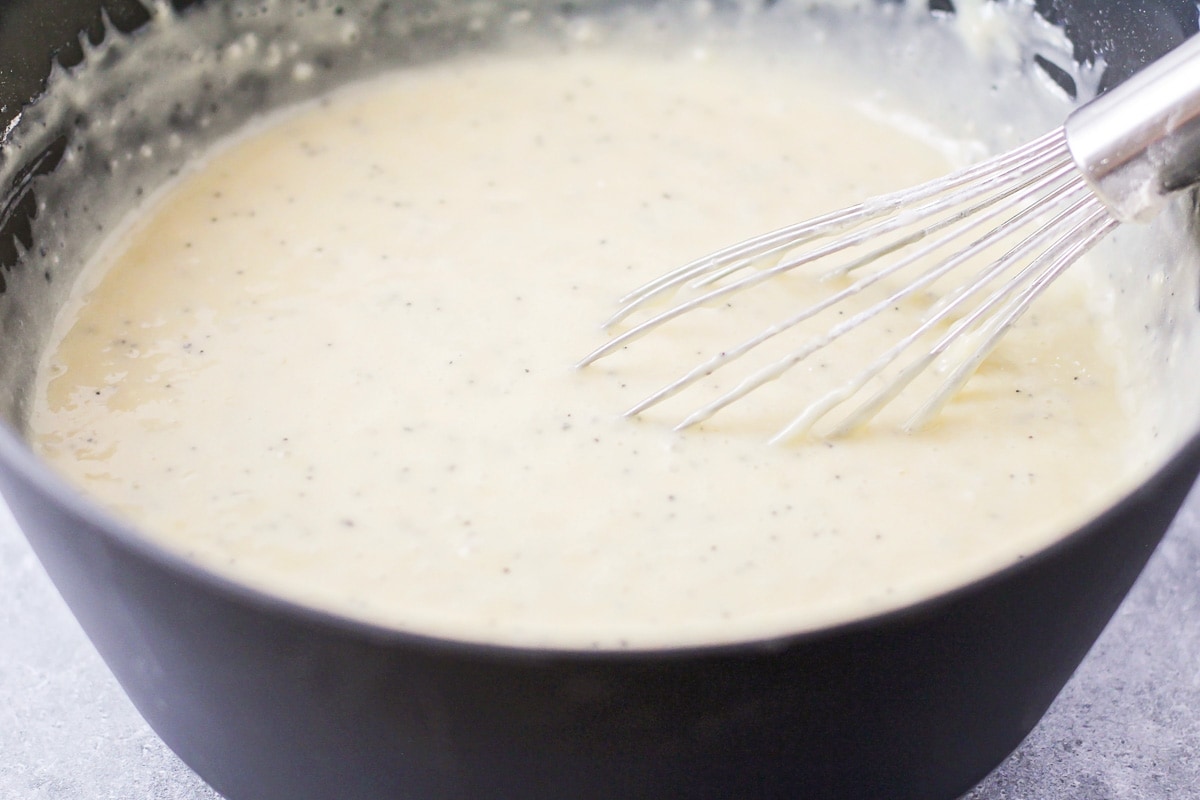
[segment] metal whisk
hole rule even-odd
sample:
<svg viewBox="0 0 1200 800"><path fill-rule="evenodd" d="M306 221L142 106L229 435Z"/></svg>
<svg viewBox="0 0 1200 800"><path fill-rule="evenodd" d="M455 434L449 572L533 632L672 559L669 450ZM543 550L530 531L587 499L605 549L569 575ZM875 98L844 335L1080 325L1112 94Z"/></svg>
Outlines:
<svg viewBox="0 0 1200 800"><path fill-rule="evenodd" d="M931 421L985 360L1008 329L1059 275L1119 224L1151 219L1173 194L1200 183L1200 35L1188 41L1129 80L1073 112L1062 127L1022 147L947 176L744 241L684 265L628 294L606 326L608 330L657 301L687 291L688 295L610 339L578 363L582 367L616 351L667 322L702 306L710 306L803 266L817 265L823 277L846 277L852 281L819 302L763 329L759 334L715 354L630 408L626 415L637 414L700 381L773 338L873 287L904 276L904 282L754 373L679 423L678 429L696 425L769 382L889 308L961 273L965 277L943 292L918 324L849 380L811 402L775 436L775 441L800 435L871 386L874 390L847 411L827 435L844 435L868 422L956 343L972 342L926 401L906 420L904 430L916 430Z"/></svg>

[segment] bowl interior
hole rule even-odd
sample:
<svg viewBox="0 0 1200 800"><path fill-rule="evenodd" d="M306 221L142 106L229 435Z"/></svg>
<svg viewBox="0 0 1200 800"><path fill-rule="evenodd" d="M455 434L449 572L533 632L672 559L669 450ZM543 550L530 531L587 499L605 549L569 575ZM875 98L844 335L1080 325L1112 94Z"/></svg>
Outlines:
<svg viewBox="0 0 1200 800"><path fill-rule="evenodd" d="M513 34L503 23L515 13L529 13L536 28L560 31L587 17L620 16L623 3L476 5L444 2L394 8L391 3L322 3L300 16L273 4L231 3L219 12L200 4L179 4L182 23L164 36L127 35L159 24L134 7L116 16L112 27L96 27L93 5L80 3L70 24L93 31L78 68L52 76L45 96L11 119L0 169L6 199L0 211L0 333L7 344L0 356L0 412L10 437L25 433L33 375L56 314L80 270L121 218L210 144L261 112L317 95L342 83L398 65L415 64L499 46ZM1188 368L1200 355L1194 201L1187 194L1150 226L1122 229L1096 258L1110 291L1101 297L1130 350L1128 382L1148 388L1140 421L1148 477L1200 433L1200 391ZM1007 118L1010 104L1020 104L1025 127L998 126L986 144L997 149L1031 136L1061 113L1064 93L1082 98L1119 80L1195 28L1195 9L1184 3L1140 4L1059 4L1043 13L1074 37L1067 43L1039 23L1019 30L1043 35L1021 40L1008 66L1011 82L991 96L974 96L977 107L950 109L964 117ZM301 82L269 60L249 57L231 67L230 53L279 38L280 24L287 25L288 63L316 65ZM882 76L884 64L901 62L921 78L911 84L936 85L903 35L868 58ZM912 14L886 11L871 15L872 24L893 25L907 36L915 31ZM40 83L33 68L5 88L19 94ZM1023 89L1030 77L1044 84L1044 99L1030 103ZM736 4L721 4L716 13L736 14ZM97 518L116 528L121 525L97 510ZM57 479L47 470L39 479L53 484ZM149 73L169 79L144 80Z"/></svg>

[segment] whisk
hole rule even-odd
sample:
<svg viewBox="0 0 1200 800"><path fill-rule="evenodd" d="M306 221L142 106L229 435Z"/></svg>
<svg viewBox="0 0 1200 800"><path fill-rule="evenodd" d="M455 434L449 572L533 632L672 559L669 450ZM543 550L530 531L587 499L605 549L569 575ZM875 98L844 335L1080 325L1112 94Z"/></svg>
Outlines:
<svg viewBox="0 0 1200 800"><path fill-rule="evenodd" d="M799 437L840 406L849 407L826 436L842 436L869 422L932 364L964 348L968 352L949 366L939 363L946 377L901 427L907 431L919 430L936 417L1039 295L1097 242L1121 223L1148 221L1172 195L1200 183L1200 38L1196 36L1112 90L1075 110L1061 127L1021 147L939 179L761 235L693 261L629 293L606 324L607 331L661 299L691 293L610 339L579 362L583 367L622 348L673 319L704 306L711 306L803 266L817 266L823 277L845 276L853 282L750 338L718 352L627 410L627 416L638 414L702 380L780 334L884 281L903 275L904 282L881 299L844 317L784 356L760 368L679 423L680 429L696 425L780 376L823 348L900 302L960 274L965 277L942 295L915 327L847 381L807 404L773 439Z"/></svg>

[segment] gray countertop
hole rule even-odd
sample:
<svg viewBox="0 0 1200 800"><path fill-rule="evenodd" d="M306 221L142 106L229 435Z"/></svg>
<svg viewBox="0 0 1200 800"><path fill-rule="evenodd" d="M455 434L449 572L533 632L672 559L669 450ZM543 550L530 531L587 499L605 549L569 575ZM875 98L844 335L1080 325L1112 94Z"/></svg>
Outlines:
<svg viewBox="0 0 1200 800"><path fill-rule="evenodd" d="M1129 598L1044 720L1017 752L963 800L1187 800L1200 797L1200 563L1200 491L1195 491ZM4 509L0 506L0 800L218 800L218 796L174 757L141 720L82 634Z"/></svg>

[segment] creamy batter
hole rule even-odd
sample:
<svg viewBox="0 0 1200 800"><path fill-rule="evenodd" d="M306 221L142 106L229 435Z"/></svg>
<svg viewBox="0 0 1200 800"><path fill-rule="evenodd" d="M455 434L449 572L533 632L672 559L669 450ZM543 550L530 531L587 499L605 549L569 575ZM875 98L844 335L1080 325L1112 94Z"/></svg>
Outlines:
<svg viewBox="0 0 1200 800"><path fill-rule="evenodd" d="M737 302L739 314L707 309L584 371L571 366L605 338L597 328L623 292L693 257L749 235L946 171L944 152L889 125L887 113L855 109L867 90L762 53L667 48L657 54L585 47L558 52L463 57L397 72L294 109L229 142L166 190L89 267L44 359L30 427L37 446L63 473L154 538L212 568L300 602L403 629L473 640L566 647L636 647L736 640L799 631L900 606L1004 566L1058 538L1125 489L1134 474L1134 442L1109 355L1102 353L1078 283L1065 281L1040 302L933 428L914 436L897 433L895 412L850 438L763 444L841 364L865 364L889 332L809 364L695 430L673 434L670 426L737 375L721 378L631 421L618 413L708 353L830 289L805 278ZM897 322L919 313L920 304L895 311Z"/></svg>

